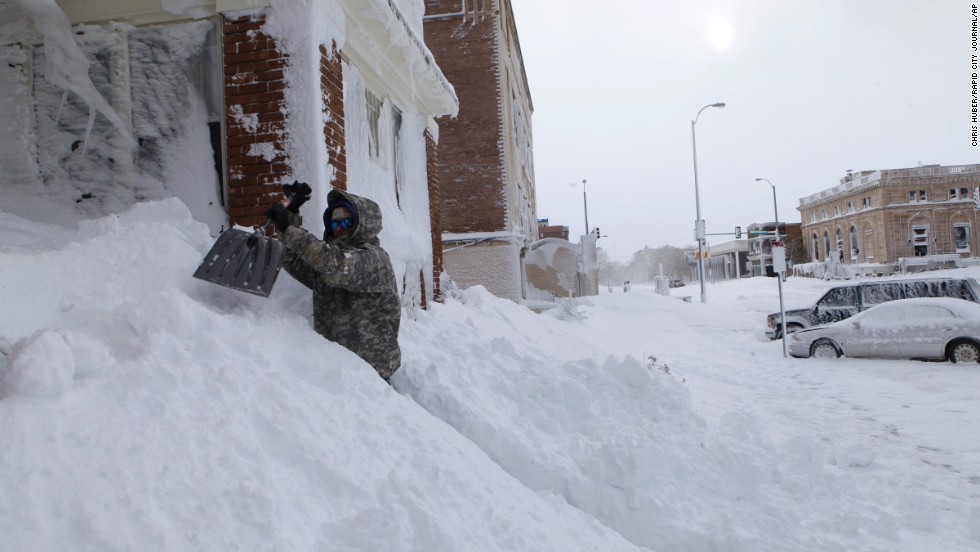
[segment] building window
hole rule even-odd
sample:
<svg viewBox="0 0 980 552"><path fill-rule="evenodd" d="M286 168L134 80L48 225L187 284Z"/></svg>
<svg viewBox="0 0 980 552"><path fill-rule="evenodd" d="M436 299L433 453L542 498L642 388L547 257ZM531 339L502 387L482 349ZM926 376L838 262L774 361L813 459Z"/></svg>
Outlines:
<svg viewBox="0 0 980 552"><path fill-rule="evenodd" d="M958 190L955 188L953 188L949 190L949 199L950 201L954 201L958 199Z"/></svg>
<svg viewBox="0 0 980 552"><path fill-rule="evenodd" d="M969 199L969 192L968 188L960 188L960 199L966 200Z"/></svg>
<svg viewBox="0 0 980 552"><path fill-rule="evenodd" d="M871 207L871 198L867 197L863 198L863 202L862 205L863 209L867 209Z"/></svg>
<svg viewBox="0 0 980 552"><path fill-rule="evenodd" d="M957 224L954 224L953 231L955 247L956 252L970 252L970 227L968 223L961 223Z"/></svg>
<svg viewBox="0 0 980 552"><path fill-rule="evenodd" d="M848 201L847 204L847 211L848 213L852 213L855 212L854 205L852 201Z"/></svg>
<svg viewBox="0 0 980 552"><path fill-rule="evenodd" d="M379 124L382 104L382 100L369 90L365 88L366 107L369 130L369 156L375 159L380 159L379 134Z"/></svg>
<svg viewBox="0 0 980 552"><path fill-rule="evenodd" d="M928 256L928 226L913 226L912 231L911 241L913 248L913 252L914 256Z"/></svg>
<svg viewBox="0 0 980 552"><path fill-rule="evenodd" d="M839 206L834 206L834 217L836 217L840 216L840 210Z"/></svg>
<svg viewBox="0 0 980 552"><path fill-rule="evenodd" d="M402 186L402 182L403 178L402 171L399 161L400 136L403 122L403 116L402 111L392 105L392 132L393 150L395 158L394 167L395 165L394 178L394 188L396 200L396 204L401 208L400 199L400 190Z"/></svg>
<svg viewBox="0 0 980 552"><path fill-rule="evenodd" d="M857 231L855 226L851 226L849 233L850 234L850 238L851 260L856 261L860 252L858 242L858 238Z"/></svg>
<svg viewBox="0 0 980 552"><path fill-rule="evenodd" d="M927 197L926 190L919 190L919 201L923 202L927 200Z"/></svg>
<svg viewBox="0 0 980 552"><path fill-rule="evenodd" d="M827 219L827 213L826 209L822 209L821 212L821 220L823 220Z"/></svg>
<svg viewBox="0 0 980 552"><path fill-rule="evenodd" d="M913 189L912 191L909 191L909 202L915 202L916 200L916 193Z"/></svg>
<svg viewBox="0 0 980 552"><path fill-rule="evenodd" d="M815 232L812 236L812 252L811 256L813 261L819 261L819 241L818 237Z"/></svg>
<svg viewBox="0 0 980 552"><path fill-rule="evenodd" d="M824 231L823 238L824 242L824 246L825 260L828 261L830 260L830 256L831 246L829 233L826 231Z"/></svg>

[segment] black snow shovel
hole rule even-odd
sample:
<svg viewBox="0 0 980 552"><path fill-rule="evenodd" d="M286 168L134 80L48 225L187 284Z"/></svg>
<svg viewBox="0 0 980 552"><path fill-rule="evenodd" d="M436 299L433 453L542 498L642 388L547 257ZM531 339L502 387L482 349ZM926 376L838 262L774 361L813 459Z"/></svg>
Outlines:
<svg viewBox="0 0 980 552"><path fill-rule="evenodd" d="M230 288L266 297L269 296L279 273L285 253L284 245L278 240L265 235L266 229L272 221L268 219L264 224L258 227L252 232L232 228L221 234L193 275L196 278ZM289 195L281 202L287 207L292 200L293 196Z"/></svg>

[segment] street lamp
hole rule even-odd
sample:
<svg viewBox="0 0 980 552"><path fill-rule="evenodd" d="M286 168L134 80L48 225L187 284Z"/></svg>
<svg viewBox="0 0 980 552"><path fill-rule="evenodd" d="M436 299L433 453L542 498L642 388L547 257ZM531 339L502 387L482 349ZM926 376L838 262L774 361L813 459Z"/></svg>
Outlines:
<svg viewBox="0 0 980 552"><path fill-rule="evenodd" d="M704 255L703 246L705 239L705 225L701 217L698 180L695 127L696 123L700 116L701 112L710 107L722 109L725 107L725 103L719 102L704 106L698 112L695 118L691 123L692 141L693 156L697 214L695 232L695 236L698 242L698 258L699 276L701 292L701 302L706 304L706 294L704 264Z"/></svg>
<svg viewBox="0 0 980 552"><path fill-rule="evenodd" d="M588 235L590 233L589 228L587 209L586 183L585 178L582 180L583 194L583 199L585 222L585 230L584 235ZM570 183L569 186L577 186L577 183Z"/></svg>
<svg viewBox="0 0 980 552"><path fill-rule="evenodd" d="M771 248L773 261L773 269L776 274L779 292L780 312L780 333L782 338L783 356L787 357L785 313L783 299L783 289L782 285L783 277L783 271L776 271L775 253ZM774 242L779 242L780 238L779 233L778 210L776 198L776 190L774 184L766 178L756 178L755 181L763 181L769 184L772 189L773 195L774 213L775 219Z"/></svg>

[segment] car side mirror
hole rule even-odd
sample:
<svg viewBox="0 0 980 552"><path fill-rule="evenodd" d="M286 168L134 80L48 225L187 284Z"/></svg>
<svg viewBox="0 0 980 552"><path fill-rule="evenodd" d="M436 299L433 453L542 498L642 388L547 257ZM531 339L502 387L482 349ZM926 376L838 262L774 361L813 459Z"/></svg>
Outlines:
<svg viewBox="0 0 980 552"><path fill-rule="evenodd" d="M820 309L819 305L815 305L813 310L814 314L819 314L820 310Z"/></svg>

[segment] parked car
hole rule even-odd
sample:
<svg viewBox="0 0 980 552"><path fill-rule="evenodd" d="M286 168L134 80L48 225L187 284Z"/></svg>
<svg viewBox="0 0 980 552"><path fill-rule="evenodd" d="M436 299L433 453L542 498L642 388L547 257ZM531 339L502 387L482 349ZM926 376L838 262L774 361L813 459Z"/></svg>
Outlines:
<svg viewBox="0 0 980 552"><path fill-rule="evenodd" d="M903 299L877 305L848 319L819 327L799 331L789 336L788 353L797 358L819 357L824 358L848 357L905 358L977 363L980 358L980 304L960 299L943 297Z"/></svg>
<svg viewBox="0 0 980 552"><path fill-rule="evenodd" d="M980 285L972 278L935 278L872 280L836 286L827 291L814 305L803 309L786 310L786 331L790 333L819 325L846 319L875 305L899 299L923 297L952 297L980 303ZM780 312L768 314L766 334L770 339L781 339Z"/></svg>
<svg viewBox="0 0 980 552"><path fill-rule="evenodd" d="M669 287L672 288L684 287L686 285L685 282L679 279L671 279L669 282Z"/></svg>

